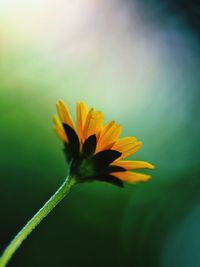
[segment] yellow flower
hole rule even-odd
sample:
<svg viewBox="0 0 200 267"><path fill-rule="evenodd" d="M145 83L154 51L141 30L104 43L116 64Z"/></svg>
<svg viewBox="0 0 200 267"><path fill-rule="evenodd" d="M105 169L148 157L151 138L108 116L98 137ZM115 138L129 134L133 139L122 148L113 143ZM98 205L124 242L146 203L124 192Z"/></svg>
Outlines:
<svg viewBox="0 0 200 267"><path fill-rule="evenodd" d="M78 102L76 105L76 125L75 125L67 107L63 101L59 100L56 105L59 117L54 115L55 131L64 144L64 150L69 166L69 170L70 174L76 177L79 182L96 180L109 182L119 186L123 186L123 182L135 183L136 182L146 181L150 179L149 175L134 172L130 172L133 170L142 169L151 169L155 168L152 164L142 161L123 160L136 152L142 147L142 142L138 141L135 137L128 137L120 138L122 127L113 120L105 125L103 123L103 116L100 111L96 111L92 108L88 111L86 104L83 102Z"/></svg>

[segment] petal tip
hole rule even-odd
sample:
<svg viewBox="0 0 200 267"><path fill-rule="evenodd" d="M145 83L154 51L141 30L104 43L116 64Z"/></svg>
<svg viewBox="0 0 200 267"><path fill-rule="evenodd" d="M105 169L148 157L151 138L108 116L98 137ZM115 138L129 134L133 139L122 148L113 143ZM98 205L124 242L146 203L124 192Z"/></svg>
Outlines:
<svg viewBox="0 0 200 267"><path fill-rule="evenodd" d="M155 169L155 165L149 163L149 169Z"/></svg>

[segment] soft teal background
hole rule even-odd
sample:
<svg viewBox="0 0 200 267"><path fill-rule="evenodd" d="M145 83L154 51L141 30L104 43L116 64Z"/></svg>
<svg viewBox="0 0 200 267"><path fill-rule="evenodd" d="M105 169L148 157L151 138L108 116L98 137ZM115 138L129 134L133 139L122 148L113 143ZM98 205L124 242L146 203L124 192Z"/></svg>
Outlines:
<svg viewBox="0 0 200 267"><path fill-rule="evenodd" d="M200 222L199 137L199 51L198 42L192 32L179 26L163 29L158 32L150 28L151 33L146 36L143 28L131 31L124 35L124 29L113 33L113 37L109 38L109 30L100 27L101 32L97 37L92 30L85 38L91 41L92 52L88 52L84 42L72 42L76 55L63 49L65 42L61 43L61 48L55 46L53 51L48 31L42 40L43 47L31 39L38 32L28 35L24 30L16 41L16 30L10 16L6 19L2 16L4 23L0 48L0 146L0 250L2 251L15 234L55 191L62 182L67 172L67 167L62 150L62 145L54 133L52 127L52 116L55 112L55 101L61 97L66 101L75 116L75 101L84 100L90 106L103 111L106 121L114 119L123 125L123 135L134 135L144 142L143 148L131 158L152 162L157 168L151 172L153 178L149 183L132 185L127 185L122 189L106 184L97 182L77 186L70 194L41 224L19 250L8 266L50 266L76 267L87 266L99 266L167 267L180 266L184 267L200 265L199 248L200 235L198 226ZM112 6L108 17L118 21L118 7ZM95 26L99 30L99 24L103 23L101 19ZM63 32L64 37L72 38ZM29 23L31 18L24 17ZM91 37L98 43L93 44ZM80 34L76 28L76 35Z"/></svg>

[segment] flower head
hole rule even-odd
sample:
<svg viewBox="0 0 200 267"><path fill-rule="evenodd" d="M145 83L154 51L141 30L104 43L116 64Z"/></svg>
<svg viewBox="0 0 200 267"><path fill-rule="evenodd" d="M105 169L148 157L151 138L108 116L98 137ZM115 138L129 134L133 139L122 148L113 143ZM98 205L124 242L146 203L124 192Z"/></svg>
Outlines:
<svg viewBox="0 0 200 267"><path fill-rule="evenodd" d="M104 125L103 122L103 116L100 111L96 111L92 108L88 111L86 104L83 102L78 102L76 105L76 125L75 125L67 107L63 101L59 100L56 105L57 107L58 117L54 116L55 131L64 144L64 150L69 166L69 170L70 174L76 177L79 182L96 180L109 182L119 186L123 186L123 182L127 182L131 183L145 181L149 180L150 176L149 175L133 172L131 170L144 169L152 169L155 167L149 163L141 161L124 160L126 158L135 153L141 148L142 142L138 141L135 137L127 137L119 138L122 130L121 126L114 121L112 121Z"/></svg>

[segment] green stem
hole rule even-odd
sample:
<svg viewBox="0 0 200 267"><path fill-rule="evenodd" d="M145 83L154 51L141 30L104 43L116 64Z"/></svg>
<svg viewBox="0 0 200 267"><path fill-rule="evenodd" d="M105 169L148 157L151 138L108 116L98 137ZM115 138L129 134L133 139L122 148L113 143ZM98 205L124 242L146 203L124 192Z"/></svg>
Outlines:
<svg viewBox="0 0 200 267"><path fill-rule="evenodd" d="M10 243L5 250L0 258L0 267L5 267L15 252L20 246L22 243L28 236L39 224L54 208L69 192L71 188L76 182L75 178L73 177L67 177L63 184L60 187L56 192L45 204L33 217L22 229L15 237Z"/></svg>

